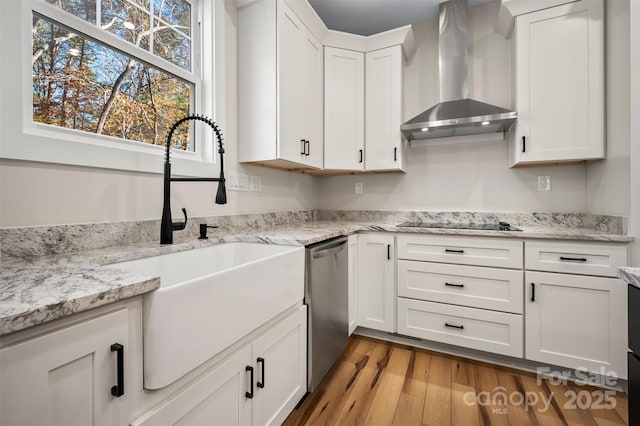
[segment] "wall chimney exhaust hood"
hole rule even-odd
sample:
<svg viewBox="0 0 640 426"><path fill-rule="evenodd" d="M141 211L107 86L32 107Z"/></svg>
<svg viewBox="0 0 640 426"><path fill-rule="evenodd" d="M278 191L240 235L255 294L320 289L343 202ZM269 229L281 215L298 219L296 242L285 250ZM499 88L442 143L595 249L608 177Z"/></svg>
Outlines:
<svg viewBox="0 0 640 426"><path fill-rule="evenodd" d="M517 118L517 113L513 111L468 98L467 51L467 0L451 0L440 4L439 15L439 51L440 103L434 106L401 125L401 131L409 141L453 137L462 137L467 138L471 135L485 135L484 140L497 140L495 133L502 133L500 139Z"/></svg>

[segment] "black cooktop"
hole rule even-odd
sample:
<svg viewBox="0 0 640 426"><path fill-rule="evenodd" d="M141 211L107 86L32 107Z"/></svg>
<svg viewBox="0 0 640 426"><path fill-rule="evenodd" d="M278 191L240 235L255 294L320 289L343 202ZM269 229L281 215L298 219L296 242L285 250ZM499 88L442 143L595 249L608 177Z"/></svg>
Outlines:
<svg viewBox="0 0 640 426"><path fill-rule="evenodd" d="M508 223L504 222L494 223L448 223L426 222L421 222L407 221L396 226L399 227L433 228L458 229L483 230L517 231L522 231L521 229L512 226Z"/></svg>

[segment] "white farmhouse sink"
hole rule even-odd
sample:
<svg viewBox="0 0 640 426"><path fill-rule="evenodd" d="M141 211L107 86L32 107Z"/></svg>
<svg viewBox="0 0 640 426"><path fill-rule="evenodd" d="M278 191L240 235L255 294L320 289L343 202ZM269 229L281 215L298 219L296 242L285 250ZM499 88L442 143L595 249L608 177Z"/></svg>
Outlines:
<svg viewBox="0 0 640 426"><path fill-rule="evenodd" d="M304 247L284 246L239 242L219 245L114 264L109 267L159 275L161 279L160 289L143 296L144 380L144 387L148 389L159 389L171 383L291 306L304 298Z"/></svg>

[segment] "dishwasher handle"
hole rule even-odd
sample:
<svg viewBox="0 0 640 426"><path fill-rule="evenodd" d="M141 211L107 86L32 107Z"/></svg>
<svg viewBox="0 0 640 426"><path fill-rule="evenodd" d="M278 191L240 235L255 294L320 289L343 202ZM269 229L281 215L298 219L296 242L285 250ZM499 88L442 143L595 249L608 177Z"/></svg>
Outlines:
<svg viewBox="0 0 640 426"><path fill-rule="evenodd" d="M318 251L314 251L313 254L313 258L315 259L330 256L340 252L345 248L347 241L345 240L346 241L342 241L335 245L331 246L328 248Z"/></svg>

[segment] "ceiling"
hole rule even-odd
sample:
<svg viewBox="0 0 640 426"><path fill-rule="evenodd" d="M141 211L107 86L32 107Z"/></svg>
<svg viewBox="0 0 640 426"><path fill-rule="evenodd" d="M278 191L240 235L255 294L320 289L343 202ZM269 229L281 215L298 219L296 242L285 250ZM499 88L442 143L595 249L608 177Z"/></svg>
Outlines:
<svg viewBox="0 0 640 426"><path fill-rule="evenodd" d="M308 0L312 6L329 29L367 36L399 27L427 20L438 16L439 4L444 0ZM489 0L469 0L469 5L472 6Z"/></svg>

